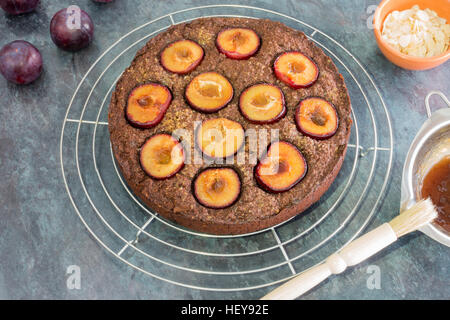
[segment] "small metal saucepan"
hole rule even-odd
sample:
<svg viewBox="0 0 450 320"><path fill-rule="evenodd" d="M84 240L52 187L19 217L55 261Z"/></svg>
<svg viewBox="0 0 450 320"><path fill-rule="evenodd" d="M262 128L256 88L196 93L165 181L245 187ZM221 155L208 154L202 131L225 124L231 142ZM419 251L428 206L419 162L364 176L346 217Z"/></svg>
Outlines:
<svg viewBox="0 0 450 320"><path fill-rule="evenodd" d="M436 91L432 91L426 96L425 103L427 112L428 120L424 123L414 139L407 154L403 171L401 193L401 209L403 210L408 208L421 198L421 192L423 179L431 168L440 160L444 157L450 154L450 102L442 92ZM432 222L421 228L420 231L437 241L445 245L450 247L450 234ZM432 95L439 95L447 104L449 108L443 108L432 113L429 104L429 100Z"/></svg>

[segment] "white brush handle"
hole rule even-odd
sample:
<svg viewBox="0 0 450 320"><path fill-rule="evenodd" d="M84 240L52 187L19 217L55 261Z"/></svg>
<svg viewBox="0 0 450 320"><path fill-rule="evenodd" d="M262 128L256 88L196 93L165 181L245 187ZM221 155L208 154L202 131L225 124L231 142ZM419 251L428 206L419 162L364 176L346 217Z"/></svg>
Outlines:
<svg viewBox="0 0 450 320"><path fill-rule="evenodd" d="M397 240L396 234L388 223L385 223L353 241L346 246L339 252L328 257L323 263L313 267L295 277L276 289L264 296L261 300L283 300L294 299L299 296L308 291L333 274L338 274L342 272L349 266L353 266L363 261L381 250Z"/></svg>

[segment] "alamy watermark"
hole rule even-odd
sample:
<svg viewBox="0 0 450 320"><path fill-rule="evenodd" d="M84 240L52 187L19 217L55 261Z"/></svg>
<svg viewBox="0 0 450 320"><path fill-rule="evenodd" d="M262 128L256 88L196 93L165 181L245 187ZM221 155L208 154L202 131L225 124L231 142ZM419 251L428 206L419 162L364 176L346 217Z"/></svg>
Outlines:
<svg viewBox="0 0 450 320"><path fill-rule="evenodd" d="M77 290L81 289L81 270L79 266L77 265L71 265L67 267L66 273L68 276L66 282L67 289L72 290L77 289Z"/></svg>
<svg viewBox="0 0 450 320"><path fill-rule="evenodd" d="M380 289L381 289L381 276L380 267L376 265L369 265L367 268L366 273L371 275L367 278L366 285L369 290Z"/></svg>
<svg viewBox="0 0 450 320"><path fill-rule="evenodd" d="M243 131L243 129L216 128L202 129L202 121L195 121L192 131L185 129L177 129L172 132L172 136L182 144L185 156L182 158L176 156L178 149L173 147L170 151L172 161L184 161L185 164L228 164L226 165L236 164L240 165L247 164L256 165L260 156L265 154L269 145L271 146L270 157L264 157L263 161L271 161L269 172L260 172L263 174L272 174L278 170L279 148L275 142L279 142L279 129L266 129L262 128L257 130L252 128ZM248 149L245 146L245 140L247 140ZM228 156L210 156L212 155L230 155ZM264 167L263 170L268 170Z"/></svg>
<svg viewBox="0 0 450 320"><path fill-rule="evenodd" d="M77 29L81 29L81 9L76 5L71 5L66 9L66 13L68 17L66 21L66 25L68 29L73 30Z"/></svg>
<svg viewBox="0 0 450 320"><path fill-rule="evenodd" d="M366 25L368 29L374 29L374 25L373 23L375 12L377 8L377 5L369 5L366 10L366 13L370 15L368 17L366 20Z"/></svg>

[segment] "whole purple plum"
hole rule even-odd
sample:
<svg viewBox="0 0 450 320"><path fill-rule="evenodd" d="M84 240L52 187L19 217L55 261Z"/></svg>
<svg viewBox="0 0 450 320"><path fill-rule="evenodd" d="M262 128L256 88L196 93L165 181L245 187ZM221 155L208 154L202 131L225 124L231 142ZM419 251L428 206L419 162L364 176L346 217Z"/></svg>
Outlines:
<svg viewBox="0 0 450 320"><path fill-rule="evenodd" d="M0 7L9 14L16 15L33 11L35 9L39 2L39 0L0 0Z"/></svg>
<svg viewBox="0 0 450 320"><path fill-rule="evenodd" d="M8 80L17 84L27 84L32 82L38 78L42 71L42 66L43 64L42 57L38 49L34 47L31 43L21 40L17 40L5 45L0 51L0 73Z"/></svg>
<svg viewBox="0 0 450 320"><path fill-rule="evenodd" d="M77 51L88 46L92 42L94 31L94 26L90 17L86 12L75 5L73 5L59 11L53 16L50 25L50 32L52 40L61 49L69 51Z"/></svg>

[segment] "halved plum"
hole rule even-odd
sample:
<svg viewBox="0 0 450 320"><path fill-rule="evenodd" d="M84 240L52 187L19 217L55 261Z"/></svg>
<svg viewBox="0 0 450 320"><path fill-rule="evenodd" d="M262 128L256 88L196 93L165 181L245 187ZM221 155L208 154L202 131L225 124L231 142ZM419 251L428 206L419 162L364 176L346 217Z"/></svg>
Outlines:
<svg viewBox="0 0 450 320"><path fill-rule="evenodd" d="M262 124L266 124L273 123L281 119L285 115L287 110L285 105L285 101L283 93L278 87L270 84L256 84L243 91L240 97L239 106L242 115L248 120L253 123Z"/></svg>
<svg viewBox="0 0 450 320"><path fill-rule="evenodd" d="M193 194L197 201L203 206L214 209L223 209L232 206L239 198L241 190L241 181L238 173L232 167L210 167L199 171L193 181Z"/></svg>
<svg viewBox="0 0 450 320"><path fill-rule="evenodd" d="M166 87L160 84L154 83L147 83L139 86L133 89L128 98L126 110L126 117L133 126L140 128L150 128L156 126L163 118L170 104L172 97L170 90Z"/></svg>
<svg viewBox="0 0 450 320"><path fill-rule="evenodd" d="M191 40L180 40L170 44L162 51L160 59L161 65L167 70L174 73L181 74L185 74L191 71L197 67L203 59L204 55L204 51L202 47L195 42Z"/></svg>
<svg viewBox="0 0 450 320"><path fill-rule="evenodd" d="M163 133L152 135L149 139L148 138L142 147L140 153L140 163L142 168L151 178L159 180L170 178L180 171L183 168L185 160L185 155L182 143L169 134Z"/></svg>
<svg viewBox="0 0 450 320"><path fill-rule="evenodd" d="M334 105L322 98L316 97L310 97L301 101L295 113L295 120L298 130L309 137L321 140L329 138L335 134L339 125L339 117Z"/></svg>
<svg viewBox="0 0 450 320"><path fill-rule="evenodd" d="M234 155L243 145L245 137L244 129L239 123L225 118L216 118L212 119L206 120L197 128L196 135L196 143L197 145L203 153L210 157L217 158L225 158Z"/></svg>
<svg viewBox="0 0 450 320"><path fill-rule="evenodd" d="M260 46L260 39L258 35L252 30L247 28L229 28L221 31L218 35L216 39L216 45L219 51L227 56L228 58L241 60L243 59L247 59L254 55L258 50Z"/></svg>
<svg viewBox="0 0 450 320"><path fill-rule="evenodd" d="M261 188L269 192L276 193L286 192L292 188L303 179L307 172L307 164L305 158L297 147L290 143L285 141L279 141L271 144L268 148L267 153L263 156L255 167L254 172L255 179Z"/></svg>
<svg viewBox="0 0 450 320"><path fill-rule="evenodd" d="M233 88L230 82L223 76L215 72L206 72L198 75L193 79L191 81L188 85L185 92L185 97L190 106L197 111L207 113L213 113L225 107L233 98Z"/></svg>
<svg viewBox="0 0 450 320"><path fill-rule="evenodd" d="M274 67L274 71L278 79L295 89L306 88L314 84L319 75L319 70L315 62L302 53L295 51L287 52L282 54L275 60Z"/></svg>

